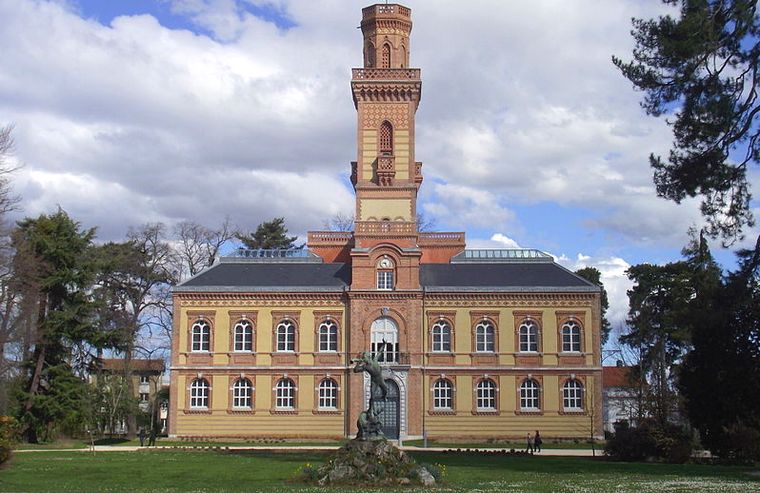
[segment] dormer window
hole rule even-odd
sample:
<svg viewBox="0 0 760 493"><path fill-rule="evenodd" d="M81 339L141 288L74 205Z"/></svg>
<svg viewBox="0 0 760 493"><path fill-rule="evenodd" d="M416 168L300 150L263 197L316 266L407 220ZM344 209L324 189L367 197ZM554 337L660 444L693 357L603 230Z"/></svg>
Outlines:
<svg viewBox="0 0 760 493"><path fill-rule="evenodd" d="M394 263L389 257L385 256L378 261L377 268L377 290L394 290Z"/></svg>

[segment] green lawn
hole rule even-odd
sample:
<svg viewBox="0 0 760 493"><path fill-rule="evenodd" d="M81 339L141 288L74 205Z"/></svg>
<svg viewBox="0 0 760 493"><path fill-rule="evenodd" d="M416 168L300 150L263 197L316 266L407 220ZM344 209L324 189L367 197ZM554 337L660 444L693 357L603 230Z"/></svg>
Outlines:
<svg viewBox="0 0 760 493"><path fill-rule="evenodd" d="M271 492L275 491L326 492L359 491L355 488L321 488L286 482L303 463L320 463L328 454L293 452L272 453L159 450L135 452L101 452L94 456L88 452L56 452L18 453L0 473L0 492L204 492ZM760 493L760 478L749 474L749 469L697 465L625 464L582 458L538 457L513 457L490 454L437 454L417 452L412 454L421 462L440 463L446 465L447 483L431 491L452 492L557 492L562 493L591 492L645 492L668 493L683 492ZM422 489L407 488L376 490L369 491L427 491Z"/></svg>

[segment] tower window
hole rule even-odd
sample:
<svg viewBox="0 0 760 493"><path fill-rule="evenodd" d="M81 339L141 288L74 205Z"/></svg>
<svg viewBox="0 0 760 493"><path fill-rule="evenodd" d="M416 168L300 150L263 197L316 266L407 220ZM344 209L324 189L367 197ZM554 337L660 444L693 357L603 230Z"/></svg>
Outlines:
<svg viewBox="0 0 760 493"><path fill-rule="evenodd" d="M393 132L392 125L386 120L381 124L379 134L379 149L382 154L393 154Z"/></svg>
<svg viewBox="0 0 760 493"><path fill-rule="evenodd" d="M377 273L377 290L393 290L393 274L394 274L392 270L378 270Z"/></svg>
<svg viewBox="0 0 760 493"><path fill-rule="evenodd" d="M391 68L391 49L389 44L385 43L382 48L381 61L381 68Z"/></svg>

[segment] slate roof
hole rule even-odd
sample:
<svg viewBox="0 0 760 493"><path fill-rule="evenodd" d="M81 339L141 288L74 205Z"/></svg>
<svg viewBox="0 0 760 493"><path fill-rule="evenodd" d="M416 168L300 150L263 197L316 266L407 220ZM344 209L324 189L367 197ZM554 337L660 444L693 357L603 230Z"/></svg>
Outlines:
<svg viewBox="0 0 760 493"><path fill-rule="evenodd" d="M470 291L577 291L597 292L600 288L553 262L535 263L531 262L507 262L501 263L434 264L421 265L421 282L429 291L447 291L451 290Z"/></svg>
<svg viewBox="0 0 760 493"><path fill-rule="evenodd" d="M339 263L250 262L223 262L213 266L174 288L174 292L232 291L236 292L259 291L298 291L302 292L321 291L342 291L350 285L351 271L349 264Z"/></svg>
<svg viewBox="0 0 760 493"><path fill-rule="evenodd" d="M234 262L226 261L213 266L175 288L175 292L339 292L349 289L351 282L351 269L349 264L342 263L288 262ZM421 284L429 291L439 292L454 291L492 291L544 292L548 291L597 292L599 288L557 264L550 261L541 263L527 262L440 264L424 264L420 266Z"/></svg>
<svg viewBox="0 0 760 493"><path fill-rule="evenodd" d="M165 369L165 364L163 359L146 359L136 358L131 360L131 365L132 372L163 372ZM123 371L125 363L124 359L118 359L104 358L101 360L102 364L102 370L107 371L112 371L116 372Z"/></svg>

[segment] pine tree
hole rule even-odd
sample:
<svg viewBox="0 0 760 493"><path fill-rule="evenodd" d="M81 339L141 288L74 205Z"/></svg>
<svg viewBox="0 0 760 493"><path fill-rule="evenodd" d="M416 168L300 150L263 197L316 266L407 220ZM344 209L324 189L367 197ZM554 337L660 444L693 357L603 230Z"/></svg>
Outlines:
<svg viewBox="0 0 760 493"><path fill-rule="evenodd" d="M636 42L631 63L613 56L613 62L634 85L646 94L641 106L651 115L675 114L674 118L667 123L673 127L674 143L667 160L651 154L650 162L654 170L654 181L660 196L679 202L687 197L702 196L702 214L708 221L712 236L720 235L729 241L742 237L742 228L754 224L749 205L751 197L746 174L748 165L760 163L760 126L758 120L760 105L757 94L760 83L759 61L760 53L760 22L756 14L757 0L663 0L665 4L680 5L679 17L675 18L669 15L649 20L633 19L633 36Z"/></svg>
<svg viewBox="0 0 760 493"><path fill-rule="evenodd" d="M243 244L246 249L289 249L296 248L295 243L297 236L291 237L287 236L288 231L284 224L284 217L275 218L270 221L259 224L255 232L248 234L237 234L236 236Z"/></svg>

